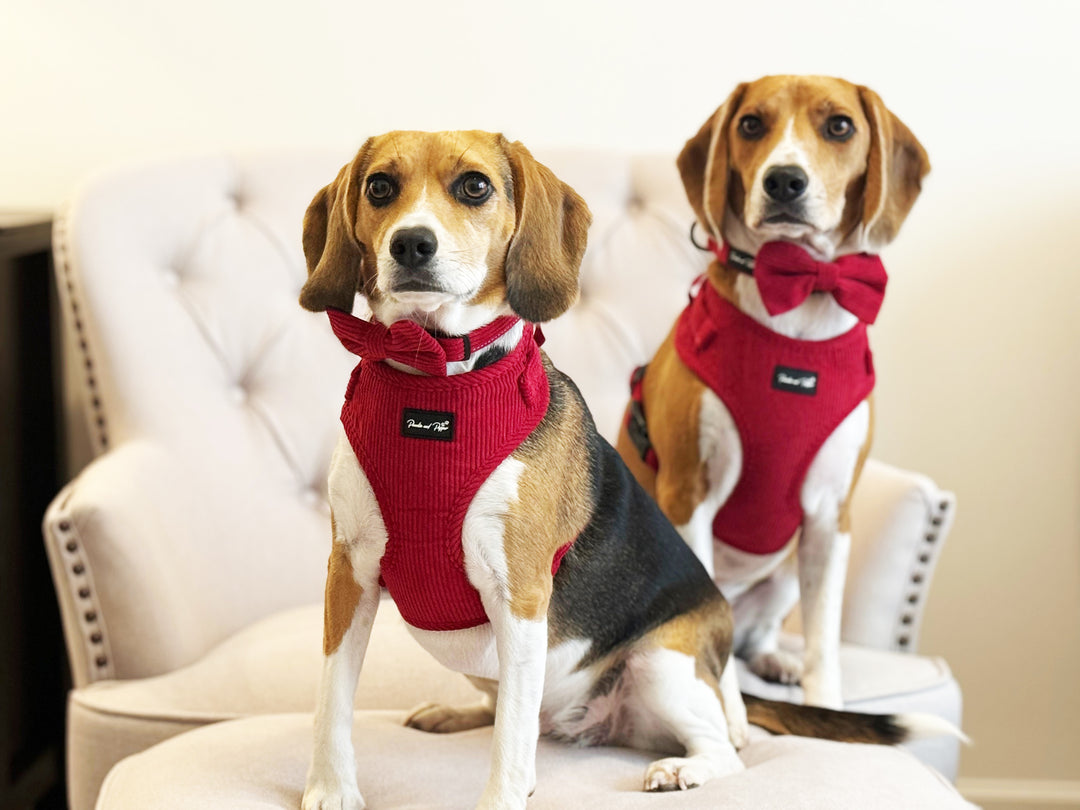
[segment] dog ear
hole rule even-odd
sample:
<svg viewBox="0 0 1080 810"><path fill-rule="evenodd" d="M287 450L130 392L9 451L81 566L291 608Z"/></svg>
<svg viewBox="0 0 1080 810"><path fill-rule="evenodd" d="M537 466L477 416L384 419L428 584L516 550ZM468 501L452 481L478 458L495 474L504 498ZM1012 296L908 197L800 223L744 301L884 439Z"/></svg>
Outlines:
<svg viewBox="0 0 1080 810"><path fill-rule="evenodd" d="M922 180L931 169L926 151L907 127L887 109L878 95L871 90L861 85L858 89L864 112L870 124L870 140L863 200L862 221L865 244L875 250L887 244L895 237L921 190Z"/></svg>
<svg viewBox="0 0 1080 810"><path fill-rule="evenodd" d="M561 181L546 167L537 161L520 142L509 142L500 135L500 142L511 168L513 199L516 217L515 229L508 247L505 263L506 296L511 309L526 321L537 323L548 321L562 314L577 300L579 292L578 277L581 262L586 246L591 214L584 200L569 186Z"/></svg>
<svg viewBox="0 0 1080 810"><path fill-rule="evenodd" d="M340 170L335 180L317 193L308 207L304 217L302 242L309 277L300 291L300 305L309 310L319 312L333 307L351 313L356 292L360 289L363 250L354 233L354 218L359 198L363 167L371 141L369 140L360 150L355 158Z"/></svg>
<svg viewBox="0 0 1080 810"><path fill-rule="evenodd" d="M696 135L687 141L676 161L688 199L700 223L718 242L722 237L723 216L726 209L729 177L729 135L732 118L739 107L748 84L742 82L733 91L728 98L703 125Z"/></svg>

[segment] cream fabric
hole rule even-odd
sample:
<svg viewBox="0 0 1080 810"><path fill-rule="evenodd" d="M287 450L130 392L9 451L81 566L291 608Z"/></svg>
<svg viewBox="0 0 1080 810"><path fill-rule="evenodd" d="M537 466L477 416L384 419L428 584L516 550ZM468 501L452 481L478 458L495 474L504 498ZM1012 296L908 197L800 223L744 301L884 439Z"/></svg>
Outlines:
<svg viewBox="0 0 1080 810"><path fill-rule="evenodd" d="M648 794L640 790L646 766L655 757L643 752L609 748L580 749L541 739L537 756L537 789L529 801L529 810L565 810L572 807L657 810L702 808L732 810L942 810L970 807L946 780L902 750L792 738L774 738L754 728L750 745L740 754L748 769L684 793ZM277 715L217 724L173 739L123 761L110 773L97 806L98 810L185 810L299 808L311 745L310 715ZM489 766L490 728L450 735L431 735L402 727L400 713L362 713L354 723L359 786L370 810L468 808L479 798Z"/></svg>
<svg viewBox="0 0 1080 810"><path fill-rule="evenodd" d="M310 198L352 155L300 152L179 158L118 169L91 179L57 218L54 243L63 317L71 427L87 437L97 459L57 496L45 517L44 536L57 588L76 690L70 706L70 786L74 810L87 809L107 768L120 757L194 725L249 714L308 709L321 632L288 611L320 601L330 532L324 485L344 384L355 359L339 346L322 316L304 312L295 302L306 272L300 246L300 222ZM545 329L551 358L579 384L603 434L614 437L626 402L628 373L652 354L686 300L688 285L707 263L686 237L692 219L671 157L580 151L541 154L542 159L586 197L595 217L582 270L580 303ZM870 462L855 497L854 547L844 617L844 638L864 646L914 651L925 591L951 518L951 496L921 477ZM367 668L372 706L466 687L443 676L412 682L405 673L426 672L427 660L398 669L390 652ZM944 670L938 686L909 692L958 720L959 692ZM866 658L867 681L925 665L917 659L879 659ZM948 771L955 766L955 746L930 758ZM890 700L880 682L868 693Z"/></svg>
<svg viewBox="0 0 1080 810"><path fill-rule="evenodd" d="M75 691L69 704L69 743L72 756L72 804L74 808L90 807L102 779L114 763L157 742L204 724L275 712L312 712L321 668L321 605L311 605L274 615L233 636L192 665L161 676L127 681L103 681ZM461 706L476 701L477 694L465 678L443 668L413 640L392 601L382 600L355 699L357 710L410 709L427 700ZM845 702L851 709L880 712L929 711L960 725L959 690L944 660L844 645L841 656ZM956 774L957 744L947 739L914 742L911 749L950 778ZM764 697L801 702L801 689L762 682L737 661L743 689ZM784 646L797 651L800 640L786 636Z"/></svg>

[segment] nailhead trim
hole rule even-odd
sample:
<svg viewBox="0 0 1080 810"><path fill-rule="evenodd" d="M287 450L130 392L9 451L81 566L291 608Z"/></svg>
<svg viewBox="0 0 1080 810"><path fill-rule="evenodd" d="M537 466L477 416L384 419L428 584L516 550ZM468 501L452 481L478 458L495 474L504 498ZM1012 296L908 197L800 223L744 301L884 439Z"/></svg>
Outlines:
<svg viewBox="0 0 1080 810"><path fill-rule="evenodd" d="M56 523L56 527L62 547L71 558L68 562L71 575L68 580L79 600L91 602L82 611L83 631L89 644L99 648L105 645L104 630L98 619L99 611L93 603L93 592L87 581L80 583L73 578L83 578L89 575L85 561L79 555L80 545L76 537L70 535L75 531L73 523L69 518L63 518ZM95 680L112 675L106 668L110 658L99 649L95 652L88 649L93 667L97 669L97 674L90 677Z"/></svg>
<svg viewBox="0 0 1080 810"><path fill-rule="evenodd" d="M109 448L107 433L105 429L106 421L96 380L92 372L94 364L91 358L88 340L80 313L80 305L76 298L76 289L69 257L67 212L63 212L55 221L53 232L53 249L56 271L62 279L63 287L67 293L67 301L79 348L83 356L83 363L86 371L85 384L89 390L88 405L92 419L91 424L97 426L96 435L97 453L102 453Z"/></svg>
<svg viewBox="0 0 1080 810"><path fill-rule="evenodd" d="M928 567L934 560L932 549L938 541L938 530L944 523L943 514L949 509L949 501L943 500L936 503L938 514L930 517L928 531L925 532L923 540L928 548L916 555L916 569L911 573L910 582L919 588L907 594L907 604L914 606L920 602L927 578ZM915 623L915 613L904 612L900 615L896 641L897 647L904 650L912 646L912 637L910 630Z"/></svg>

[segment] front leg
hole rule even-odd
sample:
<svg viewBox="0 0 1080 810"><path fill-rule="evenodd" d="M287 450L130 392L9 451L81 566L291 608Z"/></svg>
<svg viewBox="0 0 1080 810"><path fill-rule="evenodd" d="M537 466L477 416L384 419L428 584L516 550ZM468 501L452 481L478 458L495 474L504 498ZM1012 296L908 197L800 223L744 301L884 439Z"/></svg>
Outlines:
<svg viewBox="0 0 1080 810"><path fill-rule="evenodd" d="M535 760L548 645L547 610L552 590L551 555L559 543L546 537L551 528L550 516L558 510L541 502L548 489L541 489L537 477L543 471L538 467L529 468L513 456L505 460L480 487L466 515L462 531L467 575L479 593L494 634L499 667L490 775L478 805L481 810L522 810L536 783Z"/></svg>
<svg viewBox="0 0 1080 810"><path fill-rule="evenodd" d="M361 810L365 805L357 786L355 756L352 743L353 699L380 597L379 564L385 549L387 536L375 496L343 433L332 460L329 481L333 543L328 568L325 598L323 651L325 658L315 718L313 755L302 803L303 810Z"/></svg>
<svg viewBox="0 0 1080 810"><path fill-rule="evenodd" d="M335 542L326 589L324 638L324 663L315 718L313 758L307 777L302 806L303 810L363 810L365 804L358 789L354 750L351 739L354 695L379 601L379 588L376 580L363 587L354 581L353 570L348 563L348 547Z"/></svg>
<svg viewBox="0 0 1080 810"><path fill-rule="evenodd" d="M851 539L849 534L839 532L836 514L806 516L798 548L800 595L805 647L802 681L805 703L839 710L843 707L839 653L843 597Z"/></svg>
<svg viewBox="0 0 1080 810"><path fill-rule="evenodd" d="M478 806L484 810L521 810L536 786L535 760L546 662L548 629L546 616L526 618L515 615L507 602L498 599L484 598L484 604L494 630L499 663L498 699L496 704L490 776Z"/></svg>
<svg viewBox="0 0 1080 810"><path fill-rule="evenodd" d="M801 495L804 517L798 551L800 596L805 644L803 683L805 703L836 709L842 708L841 679L839 657L843 596L851 543L848 509L851 494L868 451L871 421L871 404L868 399L854 409L825 442L809 468Z"/></svg>

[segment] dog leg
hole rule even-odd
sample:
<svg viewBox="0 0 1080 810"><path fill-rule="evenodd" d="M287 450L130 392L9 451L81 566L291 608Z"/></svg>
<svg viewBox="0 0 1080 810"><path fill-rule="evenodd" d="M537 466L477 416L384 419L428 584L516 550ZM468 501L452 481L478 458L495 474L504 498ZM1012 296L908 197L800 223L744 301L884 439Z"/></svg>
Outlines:
<svg viewBox="0 0 1080 810"><path fill-rule="evenodd" d="M749 743L749 725L746 708L738 681L737 672L732 659L727 662L719 682L719 690L724 714L727 722L730 740L738 751Z"/></svg>
<svg viewBox="0 0 1080 810"><path fill-rule="evenodd" d="M696 676L696 662L693 657L670 649L658 648L633 656L628 664L633 685L632 699L635 718L631 744L647 750L667 747L673 741L686 750L684 756L669 757L652 762L646 772L643 785L646 791L684 790L699 786L714 778L736 772L745 768L732 743L724 708L715 690ZM732 711L737 713L734 698L730 702Z"/></svg>
<svg viewBox="0 0 1080 810"><path fill-rule="evenodd" d="M333 540L326 585L324 624L324 664L315 719L314 749L302 803L303 810L362 810L364 802L357 787L355 757L351 738L354 695L379 601L379 563L385 550L387 535L375 495L343 432L332 457L328 483L332 512L331 520Z"/></svg>
<svg viewBox="0 0 1080 810"><path fill-rule="evenodd" d="M778 640L781 625L799 599L799 587L794 555L791 555L777 570L733 601L733 608L736 632L735 649L738 655L746 661L750 670L766 681L788 684L800 683L803 672L803 662L800 657L779 649Z"/></svg>
<svg viewBox="0 0 1080 810"><path fill-rule="evenodd" d="M535 759L539 732L539 720L546 662L548 634L546 614L535 620L515 617L504 601L484 598L484 602L495 633L499 664L498 698L495 709L491 772L477 810L522 810L536 783Z"/></svg>
<svg viewBox="0 0 1080 810"><path fill-rule="evenodd" d="M805 641L803 685L806 704L842 709L841 680L839 658L843 596L851 541L847 517L847 505L868 448L872 414L870 400L858 405L825 442L808 470L801 495L804 517L798 548L799 579L803 629Z"/></svg>
<svg viewBox="0 0 1080 810"><path fill-rule="evenodd" d="M798 549L802 620L806 644L802 681L805 703L839 710L843 707L839 655L843 595L851 540L850 534L839 532L835 513L824 516L806 517Z"/></svg>
<svg viewBox="0 0 1080 810"><path fill-rule="evenodd" d="M333 641L333 625L339 621L349 623L336 648L326 653L315 719L315 737L312 763L308 773L302 804L303 810L362 810L365 804L358 789L354 751L351 739L354 695L379 600L377 580L361 590L351 617L335 616L333 612L343 607L331 593L331 577L327 590L327 642Z"/></svg>
<svg viewBox="0 0 1080 810"><path fill-rule="evenodd" d="M427 703L415 708L405 722L406 726L433 733L452 733L492 725L494 721L498 684L489 680L472 677L468 678L483 694L482 700L475 705L457 708L431 703Z"/></svg>

